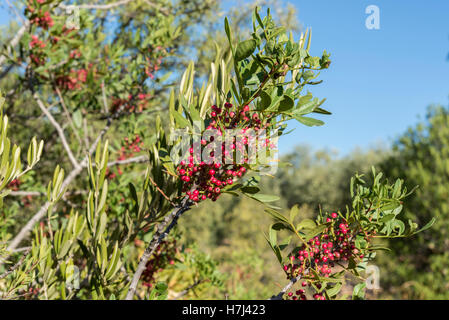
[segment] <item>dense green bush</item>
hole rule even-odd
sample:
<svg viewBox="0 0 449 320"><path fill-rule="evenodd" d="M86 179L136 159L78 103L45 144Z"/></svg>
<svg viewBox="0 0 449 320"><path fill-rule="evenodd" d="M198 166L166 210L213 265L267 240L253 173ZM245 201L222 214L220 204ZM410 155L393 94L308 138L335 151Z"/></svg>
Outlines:
<svg viewBox="0 0 449 320"><path fill-rule="evenodd" d="M436 217L436 222L431 232L417 235L413 237L412 241L396 241L389 244L395 257L394 267L385 260L385 268L390 271L385 274L385 284L396 298L427 299L449 299L449 256L447 250L449 243L449 205L447 201L449 194L449 113L448 109L441 106L431 106L428 110L425 120L410 129L399 138L394 148L395 153L381 165L388 176L404 178L409 185L415 185L419 186L409 200L404 205L404 213L406 217L422 223L432 217Z"/></svg>

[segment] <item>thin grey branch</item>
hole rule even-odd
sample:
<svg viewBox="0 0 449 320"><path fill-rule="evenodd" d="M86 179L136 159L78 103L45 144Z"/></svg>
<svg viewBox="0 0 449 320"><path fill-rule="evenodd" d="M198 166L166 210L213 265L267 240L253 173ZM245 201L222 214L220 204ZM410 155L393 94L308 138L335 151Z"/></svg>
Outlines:
<svg viewBox="0 0 449 320"><path fill-rule="evenodd" d="M72 5L68 5L60 4L59 7L66 10L81 9L88 9L107 10L112 9L119 6L124 5L130 2L135 1L133 0L121 0L116 2L108 4L88 4Z"/></svg>
<svg viewBox="0 0 449 320"><path fill-rule="evenodd" d="M52 114L47 109L44 104L39 97L37 93L33 93L35 94L33 96L42 112L46 115L50 122L56 130L60 138L64 148L71 162L75 169L81 168L80 167L80 165L73 154L69 145L67 141L63 130L59 124L54 118Z"/></svg>
<svg viewBox="0 0 449 320"><path fill-rule="evenodd" d="M12 191L7 195L10 196L22 197L29 196L42 196L46 194L44 192L34 191Z"/></svg>
<svg viewBox="0 0 449 320"><path fill-rule="evenodd" d="M122 160L118 160L109 162L107 166L109 167L117 165L121 165L133 163L143 163L148 161L148 157L145 155L141 155L143 156L139 156L127 159Z"/></svg>
<svg viewBox="0 0 449 320"><path fill-rule="evenodd" d="M157 226L157 230L154 235L150 243L144 252L140 260L137 268L135 272L126 296L126 300L133 300L137 287L139 281L142 274L146 267L146 264L154 252L168 234L174 227L176 225L179 218L185 211L189 210L191 205L190 201L186 198L171 213L165 217L163 221Z"/></svg>
<svg viewBox="0 0 449 320"><path fill-rule="evenodd" d="M298 277L291 279L289 283L276 295L274 295L268 300L283 300L283 296L297 281L301 279L301 278L299 275Z"/></svg>
<svg viewBox="0 0 449 320"><path fill-rule="evenodd" d="M202 280L196 280L195 282L179 293L171 300L177 300L181 298L186 295L189 291L203 282Z"/></svg>
<svg viewBox="0 0 449 320"><path fill-rule="evenodd" d="M22 265L26 257L30 251L31 249L31 247L30 247L26 249L21 258L18 262L7 271L4 273L0 275L0 280L6 277Z"/></svg>
<svg viewBox="0 0 449 320"><path fill-rule="evenodd" d="M10 49L11 48L17 45L25 33L25 32L29 26L29 20L27 20L23 26L18 30L16 34L10 42L9 45ZM1 55L0 58L0 68L6 60L6 56L5 55Z"/></svg>

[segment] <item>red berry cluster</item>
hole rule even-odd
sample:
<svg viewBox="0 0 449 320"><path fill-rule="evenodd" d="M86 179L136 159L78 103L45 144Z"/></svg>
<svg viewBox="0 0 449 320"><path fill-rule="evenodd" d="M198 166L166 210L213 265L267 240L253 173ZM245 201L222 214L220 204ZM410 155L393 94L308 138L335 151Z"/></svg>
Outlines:
<svg viewBox="0 0 449 320"><path fill-rule="evenodd" d="M155 252L146 264L146 269L142 272L143 285L150 288L153 286L156 274L161 271L165 269L169 265L173 265L175 262L175 257L178 252L176 239L163 241L161 244L159 244Z"/></svg>
<svg viewBox="0 0 449 320"><path fill-rule="evenodd" d="M129 94L127 99L113 98L111 107L113 114L121 110L131 113L135 112L140 113L149 107L149 99L153 96L149 93L139 93L135 95Z"/></svg>
<svg viewBox="0 0 449 320"><path fill-rule="evenodd" d="M121 148L120 150L120 154L118 158L118 160L124 160L133 157L135 153L138 153L142 151L144 145L139 135L136 134L134 138L131 140L126 137L124 139L124 144ZM115 172L111 171L107 167L106 173L106 177L109 179L113 179L117 176ZM123 172L120 167L121 166L117 166L117 173L122 176Z"/></svg>
<svg viewBox="0 0 449 320"><path fill-rule="evenodd" d="M119 160L123 160L131 157L134 156L134 153L138 153L142 151L143 146L143 142L138 134L136 134L134 138L130 140L126 136L124 139L124 146L121 147L120 155Z"/></svg>
<svg viewBox="0 0 449 320"><path fill-rule="evenodd" d="M18 179L14 179L8 184L8 188L12 190L13 191L18 191L20 187L20 185L23 183Z"/></svg>
<svg viewBox="0 0 449 320"><path fill-rule="evenodd" d="M69 73L70 74L65 74L59 75L55 78L55 82L57 86L63 90L78 90L81 88L82 84L86 82L87 81L87 77L88 71L85 69L71 69Z"/></svg>
<svg viewBox="0 0 449 320"><path fill-rule="evenodd" d="M303 287L311 287L316 280L310 270L314 269L317 274L322 277L329 277L333 272L336 263L348 261L350 258L361 259L364 257L355 246L355 237L361 230L351 230L344 218L339 218L337 213L331 213L325 220L330 226L319 235L311 239L306 244L302 245L299 250L290 257L290 264L284 265L284 270L287 274L289 278L295 278L299 276L305 280L302 284ZM306 300L305 289L297 290L295 296L292 291L287 294L289 298L296 300ZM319 292L313 293L313 298L319 300L324 300L325 296ZM366 240L370 241L370 234L363 233ZM320 288L319 283L315 287Z"/></svg>
<svg viewBox="0 0 449 320"><path fill-rule="evenodd" d="M269 124L270 118L264 125L257 112L251 112L248 105L235 108L231 103L226 102L223 109L214 105L211 108L209 123L205 130L216 130L218 135L223 136L223 129L235 129L239 128L243 138L238 140L234 137L230 147L232 151L227 150L224 140L221 145L222 153L222 159L217 159L213 151L209 153L213 163L206 163L193 154L194 152L193 148L189 149L190 155L187 161L181 161L177 168L177 171L183 182L183 192L188 195L190 200L198 202L208 199L215 201L221 193L221 189L228 185L232 185L236 179L240 178L245 174L246 170L244 164L248 162L248 158L246 155L247 147L249 142L245 134L252 128L256 133L261 129L265 129ZM241 155L243 155L243 164L229 164L227 159L233 159L235 151L239 150ZM208 144L214 141L213 135L208 142L202 138L200 146L204 147ZM263 145L269 144L270 140L267 138Z"/></svg>
<svg viewBox="0 0 449 320"><path fill-rule="evenodd" d="M229 164L224 161L233 155L225 147L225 142L221 144L222 154L222 159L216 159L213 151L209 153L213 163L206 163L198 159L198 155L194 155L193 147L189 149L190 155L187 161L181 161L177 168L177 170L183 182L183 191L188 195L190 200L198 202L208 199L208 198L215 202L221 193L221 189L228 185L232 185L235 179L242 177L246 173L246 169L243 164ZM232 103L225 103L223 109L213 105L211 108L209 124L205 130L216 130L217 134L221 136L224 134L223 129L234 129L240 127L242 135L253 126L258 130L261 122L258 118L254 123L250 119L249 106L245 106L240 110L234 109ZM233 151L237 148L245 155L245 147L248 143L248 139L244 136L241 142L234 139L230 146ZM201 146L204 147L209 143L214 141L214 137L210 137L210 141L201 140ZM244 157L243 162L248 162L247 157Z"/></svg>
<svg viewBox="0 0 449 320"><path fill-rule="evenodd" d="M30 52L30 58L33 65L38 66L45 64L45 60L46 56L44 50L43 50L46 46L46 44L42 41L35 35L31 35L31 41L29 42Z"/></svg>
<svg viewBox="0 0 449 320"><path fill-rule="evenodd" d="M287 295L289 299L294 300L307 300L306 291L305 289L299 289L294 292L288 292ZM317 292L312 295L313 299L318 300L325 300L325 297L323 293ZM306 282L302 282L302 287L306 288L304 287L310 286L310 283ZM316 284L317 289L321 289L321 284Z"/></svg>
<svg viewBox="0 0 449 320"><path fill-rule="evenodd" d="M32 1L30 1L27 6L25 10L25 14L29 17L30 23L40 27L44 29L48 29L52 27L54 24L54 22L48 11L44 11L40 8L34 7ZM37 2L42 5L45 1L45 0L38 0Z"/></svg>
<svg viewBox="0 0 449 320"><path fill-rule="evenodd" d="M81 57L81 52L78 50L76 49L71 51L69 56L71 60L72 59L76 59Z"/></svg>
<svg viewBox="0 0 449 320"><path fill-rule="evenodd" d="M162 58L166 56L167 52L167 50L161 46L157 46L154 50L151 48L148 49L149 52L154 52L152 53L156 55L156 57L153 62L149 57L146 57L146 61L147 63L145 67L145 74L152 79L154 79L154 72L158 71L162 62Z"/></svg>
<svg viewBox="0 0 449 320"><path fill-rule="evenodd" d="M17 191L19 190L22 183L19 179L13 179L6 187L12 191ZM31 205L32 196L30 195L26 195L22 197L21 198L21 202L24 207L27 207Z"/></svg>
<svg viewBox="0 0 449 320"><path fill-rule="evenodd" d="M31 24L40 27L45 30L49 30L47 39L39 39L37 35L33 35L29 44L30 51L29 55L32 67L38 67L44 65L47 59L47 56L44 50L47 42L53 48L59 41L62 36L72 38L77 34L71 32L75 30L74 28L69 29L65 26L63 26L61 31L53 29L54 21L49 11L45 11L44 7L39 6L46 3L46 0L30 0L25 10L25 14L29 19ZM62 71L54 70L52 71L55 73L56 85L62 89L70 90L79 89L80 87L79 83L85 82L87 73L85 69L76 70L72 69L68 71L63 68ZM70 58L60 67L63 67L73 60L81 56L79 52L75 50L70 53ZM46 76L40 75L40 77L49 80Z"/></svg>
<svg viewBox="0 0 449 320"><path fill-rule="evenodd" d="M24 291L22 294L25 300L33 300L38 299L38 295L40 291L40 288L34 287L29 287L28 290L24 290Z"/></svg>

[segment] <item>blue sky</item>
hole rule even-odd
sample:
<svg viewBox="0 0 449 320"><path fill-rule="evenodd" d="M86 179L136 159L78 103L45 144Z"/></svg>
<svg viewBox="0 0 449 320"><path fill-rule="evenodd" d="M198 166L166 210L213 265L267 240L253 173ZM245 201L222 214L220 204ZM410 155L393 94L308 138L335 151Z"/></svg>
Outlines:
<svg viewBox="0 0 449 320"><path fill-rule="evenodd" d="M434 103L448 105L449 89L449 63L447 59L449 51L449 1L445 0L421 1L401 0L361 0L343 1L329 0L311 1L289 0L297 9L299 19L304 28L311 27L313 31L311 51L316 55L320 55L324 49L331 53L331 68L321 73L322 84L311 88L312 93L321 98L328 98L325 106L334 115L320 118L326 121L325 126L308 128L291 121L290 126L297 129L280 141L280 153L288 152L298 143L307 143L316 148L326 148L330 150L338 150L340 155L344 155L357 147L367 147L380 144L387 146L411 125L417 122L419 116L423 116L428 105ZM380 11L380 30L368 30L365 26L366 13L365 8L369 5L377 5ZM4 25L9 17L5 4L0 5L0 25Z"/></svg>
<svg viewBox="0 0 449 320"><path fill-rule="evenodd" d="M418 115L423 116L428 105L436 102L448 106L449 88L449 63L447 59L449 51L449 0L419 1L402 0L340 1L331 0L309 1L297 1L289 1L298 9L298 18L304 27L311 27L313 31L311 50L313 54L319 55L324 48L331 53L332 63L330 69L320 74L324 81L321 85L312 87L311 91L315 96L327 98L325 106L334 115L320 118L326 121L325 126L310 128L291 123L297 129L280 141L281 153L289 150L298 143L306 142L317 148L338 149L341 155L346 154L356 147L367 147L379 144L387 146L411 125L417 122ZM377 5L380 11L380 30L368 30L365 26L365 8L369 5Z"/></svg>

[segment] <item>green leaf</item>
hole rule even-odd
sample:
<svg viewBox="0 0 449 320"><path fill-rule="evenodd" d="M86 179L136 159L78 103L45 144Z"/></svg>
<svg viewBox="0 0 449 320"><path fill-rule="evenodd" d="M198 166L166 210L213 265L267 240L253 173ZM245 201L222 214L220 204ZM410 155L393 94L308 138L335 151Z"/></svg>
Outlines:
<svg viewBox="0 0 449 320"><path fill-rule="evenodd" d="M327 227L328 229L328 225L324 224L316 227L311 231L307 233L305 237L305 241L309 241L309 240L317 235L318 235L323 232Z"/></svg>
<svg viewBox="0 0 449 320"><path fill-rule="evenodd" d="M159 293L161 294L168 290L168 285L166 283L162 282L158 282L155 287L155 290Z"/></svg>
<svg viewBox="0 0 449 320"><path fill-rule="evenodd" d="M240 61L248 57L255 51L256 47L256 41L253 39L249 39L251 40L246 40L239 43L237 46L234 59L236 60L234 61Z"/></svg>
<svg viewBox="0 0 449 320"><path fill-rule="evenodd" d="M377 246L373 246L369 248L369 250L376 251L376 250L383 251L391 251L391 249L386 247Z"/></svg>
<svg viewBox="0 0 449 320"><path fill-rule="evenodd" d="M313 112L316 113L320 114L331 115L332 113L324 109L317 107L319 108L315 108Z"/></svg>
<svg viewBox="0 0 449 320"><path fill-rule="evenodd" d="M264 210L266 212L274 218L275 220L280 221L281 221L288 224L289 222L282 214L275 210L270 208L268 208Z"/></svg>
<svg viewBox="0 0 449 320"><path fill-rule="evenodd" d="M260 188L256 186L245 186L241 188L241 191L248 194L255 194L259 192L260 190Z"/></svg>
<svg viewBox="0 0 449 320"><path fill-rule="evenodd" d="M281 111L286 111L291 110L294 106L294 99L288 95L285 94L279 104L279 106L278 110Z"/></svg>
<svg viewBox="0 0 449 320"><path fill-rule="evenodd" d="M82 124L82 115L80 109L77 109L73 114L73 120L75 127L80 128L81 128Z"/></svg>
<svg viewBox="0 0 449 320"><path fill-rule="evenodd" d="M340 291L342 287L342 283L340 282L336 284L331 288L327 290L327 293L329 297L333 297L337 295Z"/></svg>
<svg viewBox="0 0 449 320"><path fill-rule="evenodd" d="M262 111L270 107L272 101L270 95L265 92L266 91L261 91L260 96L260 101L259 105Z"/></svg>
<svg viewBox="0 0 449 320"><path fill-rule="evenodd" d="M295 218L299 213L300 211L298 205L295 205L291 208L290 213L290 218L291 222L293 222Z"/></svg>
<svg viewBox="0 0 449 320"><path fill-rule="evenodd" d="M259 14L258 13L258 9L256 6L255 10L254 14L255 14L256 19L262 29L264 29L264 25L262 20Z"/></svg>
<svg viewBox="0 0 449 320"><path fill-rule="evenodd" d="M271 228L271 226L270 225L269 234L269 240L265 234L264 235L264 236L269 245L275 254L280 264L282 264L282 257L280 249L277 245L276 243L277 243L276 231Z"/></svg>
<svg viewBox="0 0 449 320"><path fill-rule="evenodd" d="M405 229L405 224L400 220L393 220L392 223L393 229L397 230L398 235L402 235L404 233Z"/></svg>
<svg viewBox="0 0 449 320"><path fill-rule="evenodd" d="M232 42L232 35L231 31L227 17L226 16L224 22L225 28L225 32L227 36L230 46L232 52L234 55L234 52Z"/></svg>
<svg viewBox="0 0 449 320"><path fill-rule="evenodd" d="M417 233L418 233L426 230L430 228L435 223L436 219L435 217L433 218L424 226L420 229L414 232Z"/></svg>
<svg viewBox="0 0 449 320"><path fill-rule="evenodd" d="M280 198L278 196L265 194L261 194L257 193L258 194L246 194L250 197L258 201L263 202L271 202L278 201Z"/></svg>
<svg viewBox="0 0 449 320"><path fill-rule="evenodd" d="M304 219L297 225L297 229L299 230L304 229L312 229L316 228L317 225L316 225L315 221L314 221L310 219Z"/></svg>
<svg viewBox="0 0 449 320"><path fill-rule="evenodd" d="M295 119L301 123L307 126L319 126L324 125L324 122L320 120L308 117L300 116L294 116Z"/></svg>
<svg viewBox="0 0 449 320"><path fill-rule="evenodd" d="M188 126L189 126L189 124L188 120L183 117L181 113L175 110L172 110L172 114L175 120L179 126L180 128L184 128Z"/></svg>
<svg viewBox="0 0 449 320"><path fill-rule="evenodd" d="M365 292L366 283L364 282L358 284L354 287L352 299L355 300L364 300Z"/></svg>
<svg viewBox="0 0 449 320"><path fill-rule="evenodd" d="M383 223L390 221L395 218L395 215L393 214L389 214L385 216L380 219L379 221Z"/></svg>
<svg viewBox="0 0 449 320"><path fill-rule="evenodd" d="M270 243L273 248L276 247L277 243L277 233L275 229L274 230L273 225L271 225L269 231L269 237Z"/></svg>

